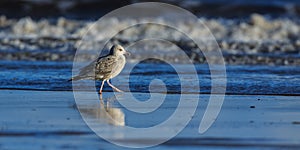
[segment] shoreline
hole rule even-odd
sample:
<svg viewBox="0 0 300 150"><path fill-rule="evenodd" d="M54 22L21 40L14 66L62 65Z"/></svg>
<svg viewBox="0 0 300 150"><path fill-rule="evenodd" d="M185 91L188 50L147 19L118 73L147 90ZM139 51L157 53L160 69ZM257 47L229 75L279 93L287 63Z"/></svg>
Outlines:
<svg viewBox="0 0 300 150"><path fill-rule="evenodd" d="M281 97L290 96L296 96L296 97L300 96L300 94L264 94L258 93L260 94L248 93L243 94L239 93L225 93L226 96L277 96ZM0 91L25 91L42 92L75 92L72 90L58 90L40 89L29 89L11 88L0 88ZM211 95L211 93L207 93L199 92L201 93L193 92L183 92L183 93L180 94L193 95L195 94L204 95ZM139 93L146 94L150 94L150 92L146 92L128 91L124 91L127 93L133 93L137 94ZM176 95L181 93L178 92L173 92L175 93L169 92L167 94ZM165 92L153 92L151 93L158 94L166 94ZM93 93L97 91L87 91L81 90L83 91L76 91L79 92L89 92ZM213 95L222 95L224 94L217 93L213 93ZM112 93L112 92L110 89L109 91L105 91L103 92Z"/></svg>

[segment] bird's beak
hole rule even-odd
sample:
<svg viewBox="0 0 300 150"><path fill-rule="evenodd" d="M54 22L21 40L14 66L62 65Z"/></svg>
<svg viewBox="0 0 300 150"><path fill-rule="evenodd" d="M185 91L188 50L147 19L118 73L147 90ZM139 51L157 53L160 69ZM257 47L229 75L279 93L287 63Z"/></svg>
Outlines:
<svg viewBox="0 0 300 150"><path fill-rule="evenodd" d="M125 55L130 56L132 54L130 52L126 51Z"/></svg>

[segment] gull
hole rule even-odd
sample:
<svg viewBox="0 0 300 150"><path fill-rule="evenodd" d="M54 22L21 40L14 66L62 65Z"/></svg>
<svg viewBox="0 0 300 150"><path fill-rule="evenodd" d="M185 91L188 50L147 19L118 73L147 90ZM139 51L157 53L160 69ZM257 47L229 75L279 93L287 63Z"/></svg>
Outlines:
<svg viewBox="0 0 300 150"><path fill-rule="evenodd" d="M110 79L111 79L117 76L123 69L126 63L126 59L124 55L127 54L129 55L130 53L126 51L125 50L121 45L113 45L110 50L109 54L105 56L100 57L95 60L88 65L82 68L77 76L72 77L69 81L75 81L85 79L99 80L102 81L101 87L100 88L99 93L102 94L102 90L105 82L107 82L110 87L111 87L118 92L123 92L123 91L117 88L110 83Z"/></svg>

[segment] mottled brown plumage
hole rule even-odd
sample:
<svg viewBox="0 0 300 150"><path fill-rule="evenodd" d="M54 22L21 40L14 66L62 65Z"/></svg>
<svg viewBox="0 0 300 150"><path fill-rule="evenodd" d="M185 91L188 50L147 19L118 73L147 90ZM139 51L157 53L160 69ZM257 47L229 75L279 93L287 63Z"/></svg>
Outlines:
<svg viewBox="0 0 300 150"><path fill-rule="evenodd" d="M78 75L71 78L70 81L74 81L83 79L102 80L101 88L100 89L99 93L102 93L102 89L105 81L107 81L108 85L112 87L114 89L119 92L123 92L122 91L112 85L109 81L110 79L115 77L116 76L121 72L124 67L126 63L126 59L124 55L128 53L129 52L126 52L122 46L118 45L114 45L110 50L110 52L107 56L100 57L85 67L83 67L80 71Z"/></svg>

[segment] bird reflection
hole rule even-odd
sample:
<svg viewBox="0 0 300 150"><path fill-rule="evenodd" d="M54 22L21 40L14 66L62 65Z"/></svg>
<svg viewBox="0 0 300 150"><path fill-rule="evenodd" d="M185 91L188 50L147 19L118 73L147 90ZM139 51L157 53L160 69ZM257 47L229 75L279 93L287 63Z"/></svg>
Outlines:
<svg viewBox="0 0 300 150"><path fill-rule="evenodd" d="M90 106L85 105L84 107L79 107L79 111L85 115L88 119L92 119L101 123L103 122L116 126L125 126L125 116L123 112L120 108L114 107L111 101L113 101L116 99L115 96L110 97L105 99L105 102L104 99L102 97L101 93L99 98L100 100L100 105L88 105Z"/></svg>

